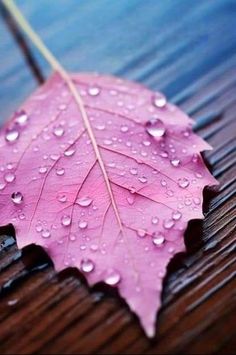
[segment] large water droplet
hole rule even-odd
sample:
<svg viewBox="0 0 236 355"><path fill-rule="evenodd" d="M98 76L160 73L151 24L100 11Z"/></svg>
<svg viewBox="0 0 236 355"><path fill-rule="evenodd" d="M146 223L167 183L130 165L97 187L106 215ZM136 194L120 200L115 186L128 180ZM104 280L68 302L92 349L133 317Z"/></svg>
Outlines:
<svg viewBox="0 0 236 355"><path fill-rule="evenodd" d="M158 247L159 247L163 245L165 241L165 238L163 234L161 233L158 233L154 234L154 235L152 239L153 244Z"/></svg>
<svg viewBox="0 0 236 355"><path fill-rule="evenodd" d="M86 221L79 221L79 227L80 229L84 229L87 228L88 224Z"/></svg>
<svg viewBox="0 0 236 355"><path fill-rule="evenodd" d="M147 133L153 137L158 138L160 138L164 136L166 131L164 124L161 119L150 119L146 124L146 129Z"/></svg>
<svg viewBox="0 0 236 355"><path fill-rule="evenodd" d="M167 101L165 96L160 94L156 94L153 99L153 105L158 108L162 108L166 106L167 102Z"/></svg>
<svg viewBox="0 0 236 355"><path fill-rule="evenodd" d="M11 172L9 172L5 174L4 177L5 181L8 183L12 183L15 179L15 174Z"/></svg>
<svg viewBox="0 0 236 355"><path fill-rule="evenodd" d="M61 224L66 227L69 226L70 226L71 222L71 217L69 215L66 215L62 216L61 220Z"/></svg>
<svg viewBox="0 0 236 355"><path fill-rule="evenodd" d="M179 178L178 181L178 185L182 188L187 188L189 185L189 180L186 178Z"/></svg>
<svg viewBox="0 0 236 355"><path fill-rule="evenodd" d="M5 136L5 140L10 143L14 143L19 137L19 131L16 129L10 129L12 130L7 130Z"/></svg>
<svg viewBox="0 0 236 355"><path fill-rule="evenodd" d="M21 192L15 192L11 195L11 199L14 204L18 205L22 203L23 201L23 196Z"/></svg>
<svg viewBox="0 0 236 355"><path fill-rule="evenodd" d="M64 131L65 132L63 127L62 126L58 126L54 128L53 133L56 137L62 137L64 135Z"/></svg>
<svg viewBox="0 0 236 355"><path fill-rule="evenodd" d="M85 273L89 273L93 271L95 267L95 266L94 262L90 259L82 259L81 262L80 266L81 270Z"/></svg>
<svg viewBox="0 0 236 355"><path fill-rule="evenodd" d="M93 201L90 197L86 196L82 197L81 197L77 199L76 203L82 207L86 207L90 206Z"/></svg>
<svg viewBox="0 0 236 355"><path fill-rule="evenodd" d="M93 86L95 87L90 87L88 90L89 95L92 96L98 96L100 93L100 88Z"/></svg>
<svg viewBox="0 0 236 355"><path fill-rule="evenodd" d="M113 269L109 269L111 270L108 270L104 281L105 281L106 284L111 286L115 286L120 282L121 278L120 274L117 270Z"/></svg>

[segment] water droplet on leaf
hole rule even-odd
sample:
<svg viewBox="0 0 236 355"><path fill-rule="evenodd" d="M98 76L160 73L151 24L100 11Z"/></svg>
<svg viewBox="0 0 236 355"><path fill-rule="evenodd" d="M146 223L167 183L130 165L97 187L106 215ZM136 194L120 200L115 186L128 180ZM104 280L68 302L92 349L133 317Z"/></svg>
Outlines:
<svg viewBox="0 0 236 355"><path fill-rule="evenodd" d="M189 180L186 178L179 178L178 181L178 185L182 188L187 188L189 185Z"/></svg>
<svg viewBox="0 0 236 355"><path fill-rule="evenodd" d="M164 136L166 131L164 124L161 119L150 119L146 124L146 129L147 133L153 137L158 138L160 138Z"/></svg>
<svg viewBox="0 0 236 355"><path fill-rule="evenodd" d="M7 130L6 134L5 135L5 140L9 143L14 143L19 137L19 131L17 129L13 129L11 130Z"/></svg>
<svg viewBox="0 0 236 355"><path fill-rule="evenodd" d="M18 205L22 203L23 201L23 196L21 192L15 192L11 195L11 199L14 204Z"/></svg>
<svg viewBox="0 0 236 355"><path fill-rule="evenodd" d="M120 282L121 278L120 273L114 269L111 269L107 271L107 274L105 278L105 282L106 284L111 286L115 286Z"/></svg>
<svg viewBox="0 0 236 355"><path fill-rule="evenodd" d="M80 267L82 271L82 272L87 273L89 273L93 271L95 267L95 266L94 262L90 259L82 259L81 262Z"/></svg>
<svg viewBox="0 0 236 355"><path fill-rule="evenodd" d="M86 207L90 206L93 201L90 197L86 196L82 197L81 197L77 199L76 203L82 207Z"/></svg>
<svg viewBox="0 0 236 355"><path fill-rule="evenodd" d="M164 244L165 240L165 239L164 235L160 233L156 233L156 235L155 233L152 239L153 244L158 247L162 246Z"/></svg>
<svg viewBox="0 0 236 355"><path fill-rule="evenodd" d="M71 217L69 215L66 215L62 216L61 220L61 224L66 227L69 226L70 226L71 222Z"/></svg>
<svg viewBox="0 0 236 355"><path fill-rule="evenodd" d="M165 96L160 94L156 94L153 99L153 105L158 108L162 108L166 106L167 102L167 101Z"/></svg>

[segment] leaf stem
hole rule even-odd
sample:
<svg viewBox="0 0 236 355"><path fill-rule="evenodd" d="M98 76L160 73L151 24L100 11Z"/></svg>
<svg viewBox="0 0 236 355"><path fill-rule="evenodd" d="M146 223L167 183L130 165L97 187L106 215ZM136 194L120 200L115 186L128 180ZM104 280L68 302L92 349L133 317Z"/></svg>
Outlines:
<svg viewBox="0 0 236 355"><path fill-rule="evenodd" d="M115 199L109 179L100 151L97 144L96 139L94 134L86 111L84 106L83 101L75 85L65 69L58 61L56 58L46 46L38 35L24 17L19 9L16 5L13 0L2 0L3 3L17 23L24 32L30 39L38 49L42 55L48 62L54 70L58 72L66 83L74 98L77 104L83 120L86 129L90 138L99 164L102 172L111 201L117 220L120 230L123 234L123 227Z"/></svg>

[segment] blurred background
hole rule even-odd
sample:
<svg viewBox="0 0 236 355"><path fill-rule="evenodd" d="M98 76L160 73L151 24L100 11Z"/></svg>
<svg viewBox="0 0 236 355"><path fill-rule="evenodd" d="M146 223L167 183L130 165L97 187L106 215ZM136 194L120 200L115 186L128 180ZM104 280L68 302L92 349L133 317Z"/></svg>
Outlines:
<svg viewBox="0 0 236 355"><path fill-rule="evenodd" d="M167 0L163 1L153 0L121 0L117 1L103 0L89 1L85 0L29 1L20 0L16 2L32 25L55 55L69 71L95 71L117 75L142 82L152 88L164 91L169 98L174 101L191 85L218 68L218 72L226 70L236 64L236 37L235 22L236 0L200 0L196 1L182 0ZM2 108L1 121L38 85L38 79L32 69L32 65L26 57L30 51L31 59L37 63L38 70L44 78L49 74L50 69L36 49L27 41L27 49L18 33L2 19L0 25L1 40L0 45L0 79L1 83L0 92L0 103ZM21 45L17 45L14 36L18 39Z"/></svg>
<svg viewBox="0 0 236 355"><path fill-rule="evenodd" d="M204 155L211 171L220 182L218 189L205 194L204 221L194 221L190 223L185 236L187 253L173 260L165 279L161 311L158 318L156 338L150 342L144 335L137 320L118 297L101 290L89 290L81 278L71 271L58 276L47 258L38 251L28 250L22 255L9 231L0 230L0 353L83 354L141 354L235 354L236 345L235 258L236 152L236 0L118 0L62 0L52 1L16 0L17 4L36 31L62 64L71 72L90 71L112 74L138 81L155 90L163 91L170 101L177 104L196 121L195 130L215 148ZM0 31L0 125L38 85L44 81L50 73L49 66L38 52L17 28L1 4ZM25 265L25 256L29 262Z"/></svg>

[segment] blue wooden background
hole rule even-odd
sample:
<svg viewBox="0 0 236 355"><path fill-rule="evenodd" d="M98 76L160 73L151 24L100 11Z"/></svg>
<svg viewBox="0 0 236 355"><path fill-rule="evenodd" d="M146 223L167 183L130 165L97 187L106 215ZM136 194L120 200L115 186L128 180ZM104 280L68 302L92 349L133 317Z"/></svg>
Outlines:
<svg viewBox="0 0 236 355"><path fill-rule="evenodd" d="M154 89L162 90L173 101L178 101L185 91L207 73L217 74L223 72L236 65L236 0L116 0L59 0L55 1L43 0L38 1L30 0L20 0L16 2L32 25L55 55L69 71L98 71L102 73L110 73L139 81ZM0 21L0 92L1 122L38 85L25 61L20 49L15 45L14 40L5 23ZM50 69L35 48L30 43L30 48L45 76L49 73Z"/></svg>

